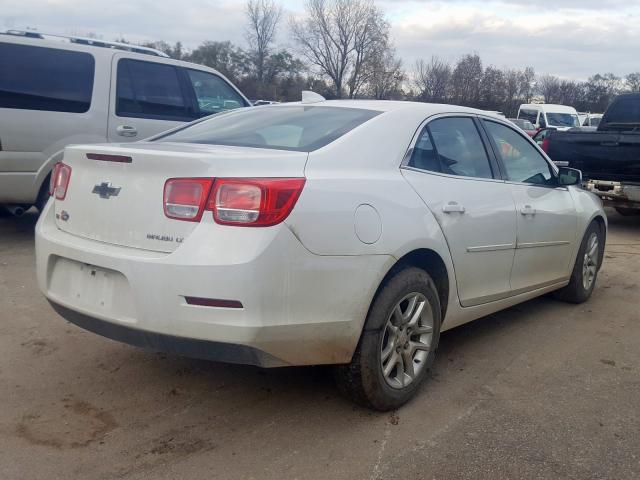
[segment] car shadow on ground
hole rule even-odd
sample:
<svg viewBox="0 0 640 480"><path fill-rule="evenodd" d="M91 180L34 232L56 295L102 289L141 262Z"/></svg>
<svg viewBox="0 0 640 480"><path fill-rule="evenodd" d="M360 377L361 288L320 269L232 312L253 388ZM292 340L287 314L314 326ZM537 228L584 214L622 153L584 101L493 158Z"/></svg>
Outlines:
<svg viewBox="0 0 640 480"><path fill-rule="evenodd" d="M77 333L95 346L94 362L98 368L94 379L100 383L100 370L107 373L109 384L116 388L120 380L127 383L130 375L140 375L140 380L154 395L158 392L151 384L158 382L168 396L177 398L188 393L189 398L211 396L222 403L231 399L235 408L239 408L243 401L238 401L238 396L250 403L252 398L263 402L272 399L276 404L282 401L318 402L331 401L333 408L352 409L350 402L341 398L333 382L332 368L328 366L264 369L248 366L223 364L145 351L106 340L86 332ZM508 345L510 335L518 336L557 313L560 304L547 295L516 306L443 333L440 342L437 358L431 375L432 379L447 375L453 375L462 370L459 359L471 355L490 355L495 345ZM15 236L26 241L33 241L33 232L38 216L33 210L19 218L3 219L3 223L10 222ZM609 219L610 225L629 237L629 241L639 241L640 227L640 217L622 217L611 210ZM71 332L81 332L70 325ZM119 372L128 372L120 377ZM134 365L137 372L131 371Z"/></svg>

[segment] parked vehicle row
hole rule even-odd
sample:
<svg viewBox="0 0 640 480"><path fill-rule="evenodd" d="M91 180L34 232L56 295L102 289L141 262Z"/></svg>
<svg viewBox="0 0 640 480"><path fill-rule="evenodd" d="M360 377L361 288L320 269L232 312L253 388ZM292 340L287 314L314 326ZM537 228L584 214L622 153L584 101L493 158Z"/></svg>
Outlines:
<svg viewBox="0 0 640 480"><path fill-rule="evenodd" d="M61 159L65 145L82 143L123 142L139 140L201 117L228 110L250 105L243 94L220 73L210 68L172 59L153 49L83 38L46 36L32 32L12 32L0 35L0 200L0 204L14 205L22 209L34 204L41 209L48 198L49 174L55 163Z"/></svg>
<svg viewBox="0 0 640 480"><path fill-rule="evenodd" d="M551 104L522 104L519 108L517 118L527 120L533 124L536 129L549 128L551 127L560 130L568 130L568 129L581 126L577 111L572 107L563 105Z"/></svg>
<svg viewBox="0 0 640 480"><path fill-rule="evenodd" d="M516 125L524 131L530 136L533 137L540 130L535 128L535 127L530 121L522 119L518 119L510 118L509 121Z"/></svg>
<svg viewBox="0 0 640 480"><path fill-rule="evenodd" d="M617 97L607 110L595 131L586 131L550 132L544 140L543 145L548 154L557 164L569 166L582 170L586 179L585 187L600 197L606 203L613 206L622 214L640 213L640 94L627 94Z"/></svg>
<svg viewBox="0 0 640 480"><path fill-rule="evenodd" d="M102 335L135 345L203 358L264 366L335 364L339 388L357 402L382 410L397 408L415 393L434 361L440 332L549 292L571 302L583 302L591 295L602 260L607 221L598 198L580 188L580 171L556 167L526 134L506 120L468 108L419 103L382 101L327 101L310 94L303 103L261 106L211 117L134 144L68 146L54 173L50 200L36 226L36 255L39 286L56 311L70 322Z"/></svg>

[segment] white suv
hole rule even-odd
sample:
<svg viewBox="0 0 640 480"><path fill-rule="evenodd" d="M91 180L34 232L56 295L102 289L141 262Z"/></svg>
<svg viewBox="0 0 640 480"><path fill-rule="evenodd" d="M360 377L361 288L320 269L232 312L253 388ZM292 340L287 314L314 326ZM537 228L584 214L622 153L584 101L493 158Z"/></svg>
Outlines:
<svg viewBox="0 0 640 480"><path fill-rule="evenodd" d="M145 138L189 121L225 110L251 105L245 96L220 73L208 67L175 60L156 50L124 44L82 38L53 36L30 32L10 31L0 35L0 165L0 204L11 206L19 213L32 204L41 209L48 197L48 178L54 164L61 159L64 148L70 144L136 141Z"/></svg>

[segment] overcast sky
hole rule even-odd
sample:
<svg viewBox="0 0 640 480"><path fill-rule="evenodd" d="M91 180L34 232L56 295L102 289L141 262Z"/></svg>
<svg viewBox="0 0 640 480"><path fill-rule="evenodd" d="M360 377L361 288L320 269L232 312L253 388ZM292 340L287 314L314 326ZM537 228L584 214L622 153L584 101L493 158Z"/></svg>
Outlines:
<svg viewBox="0 0 640 480"><path fill-rule="evenodd" d="M465 0L434 1L422 0L379 0L378 5L383 9L392 25L392 33L398 53L409 68L419 58L429 59L433 54L452 61L465 53L478 52L485 63L501 67L521 67L532 65L538 73L551 73L568 78L585 79L593 73L612 72L619 75L640 70L638 48L640 44L640 0L517 0L511 1L487 0L483 1ZM205 40L228 40L244 46L244 1L213 0L0 0L0 29L35 27L41 32L83 35L92 31L106 40L124 37L133 41L154 40L181 41L190 49ZM303 14L304 1L283 0L286 16ZM284 47L291 47L286 20L282 22L278 43Z"/></svg>

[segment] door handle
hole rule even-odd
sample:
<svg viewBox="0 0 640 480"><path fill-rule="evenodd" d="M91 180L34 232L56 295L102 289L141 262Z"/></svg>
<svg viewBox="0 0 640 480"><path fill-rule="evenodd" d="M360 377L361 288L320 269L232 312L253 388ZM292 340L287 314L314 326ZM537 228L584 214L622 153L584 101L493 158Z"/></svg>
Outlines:
<svg viewBox="0 0 640 480"><path fill-rule="evenodd" d="M525 205L520 209L520 213L523 215L532 215L532 216L536 214L536 209L534 208L530 205Z"/></svg>
<svg viewBox="0 0 640 480"><path fill-rule="evenodd" d="M464 206L452 201L447 204L443 205L442 210L443 212L448 214L451 213L463 213L465 212L465 208Z"/></svg>
<svg viewBox="0 0 640 480"><path fill-rule="evenodd" d="M133 137L137 136L137 130L135 127L127 125L119 125L116 129L116 133L121 136L128 137Z"/></svg>

